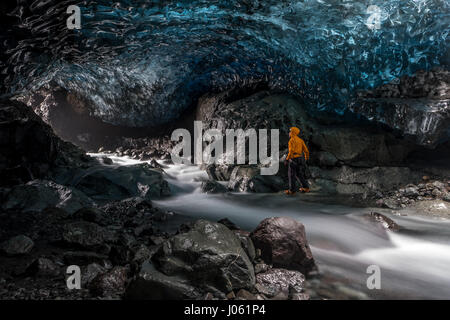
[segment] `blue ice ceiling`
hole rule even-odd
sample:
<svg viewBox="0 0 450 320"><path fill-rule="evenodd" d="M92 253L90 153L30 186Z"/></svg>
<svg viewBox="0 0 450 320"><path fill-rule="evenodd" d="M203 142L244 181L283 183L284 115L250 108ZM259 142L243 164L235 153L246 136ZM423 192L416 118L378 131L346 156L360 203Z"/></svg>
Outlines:
<svg viewBox="0 0 450 320"><path fill-rule="evenodd" d="M272 88L290 92L302 97L315 108L335 110L340 115L347 107L347 103L357 89L369 88L394 80L400 76L439 65L448 65L450 2L439 0L390 0L356 1L334 0L274 1L269 0L197 1L60 1L55 4L51 1L37 0L21 12L16 8L15 17L22 22L20 40L11 40L11 35L19 29L9 30L8 49L2 67L5 78L2 86L10 93L39 86L51 80L68 89L75 90L93 101L96 115L109 122L133 126L148 126L169 121L177 117L203 93L264 82ZM79 4L82 13L81 30L69 30L65 29L66 9L69 4Z"/></svg>

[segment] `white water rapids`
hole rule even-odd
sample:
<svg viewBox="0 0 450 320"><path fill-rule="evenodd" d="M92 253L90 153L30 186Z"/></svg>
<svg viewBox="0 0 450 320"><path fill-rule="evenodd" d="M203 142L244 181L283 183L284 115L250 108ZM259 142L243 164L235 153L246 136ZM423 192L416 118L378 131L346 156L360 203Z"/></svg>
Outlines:
<svg viewBox="0 0 450 320"><path fill-rule="evenodd" d="M201 179L207 178L207 173L195 166L179 165L170 165L165 171L173 196L153 201L156 206L184 215L196 218L204 218L215 221L226 217L245 230L252 231L265 217L280 216L289 216L302 222L305 226L308 239L321 274L336 279L371 298L418 299L450 299L450 220L439 220L412 215L404 216L397 216L385 211L376 210L391 218L404 229L399 232L385 232L375 225L364 220L361 216L370 212L371 208L357 208L340 205L333 205L302 201L303 195L288 197L282 194L263 194L243 193L205 194L200 192ZM366 272L368 265L378 265L381 270L381 289L369 290L366 285L367 278L371 275ZM109 156L115 164L125 165L139 163L140 161L111 155L91 154L93 156Z"/></svg>

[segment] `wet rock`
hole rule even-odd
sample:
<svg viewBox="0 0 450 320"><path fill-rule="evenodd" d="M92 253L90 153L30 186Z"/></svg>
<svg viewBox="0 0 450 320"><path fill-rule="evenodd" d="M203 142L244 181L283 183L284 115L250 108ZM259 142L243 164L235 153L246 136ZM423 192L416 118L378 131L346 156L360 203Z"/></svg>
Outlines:
<svg viewBox="0 0 450 320"><path fill-rule="evenodd" d="M153 235L149 237L150 240L153 245L158 245L162 244L165 240L163 237L157 236L153 236Z"/></svg>
<svg viewBox="0 0 450 320"><path fill-rule="evenodd" d="M256 282L259 288L265 288L259 292L266 295L266 296L273 297L278 294L282 293L288 298L290 290L294 290L299 293L303 291L305 280L305 278L303 274L297 271L288 270L284 269L274 268L266 272L257 274L256 277Z"/></svg>
<svg viewBox="0 0 450 320"><path fill-rule="evenodd" d="M311 155L313 162L317 163L318 166L323 167L331 167L335 166L338 162L339 161L336 157L336 156L331 153L327 151L322 151L320 152L314 153Z"/></svg>
<svg viewBox="0 0 450 320"><path fill-rule="evenodd" d="M310 300L310 296L308 294L304 293L294 293L291 298L291 300Z"/></svg>
<svg viewBox="0 0 450 320"><path fill-rule="evenodd" d="M165 221L169 218L173 216L173 212L169 211L157 210L153 213L152 218L153 220L158 221L160 222Z"/></svg>
<svg viewBox="0 0 450 320"><path fill-rule="evenodd" d="M152 212L153 206L150 200L139 197L133 197L118 201L113 201L109 202L100 208L108 215L118 214L121 216L134 216L138 213Z"/></svg>
<svg viewBox="0 0 450 320"><path fill-rule="evenodd" d="M124 246L113 246L109 254L109 258L114 265L121 265L123 266L129 263L133 260L134 256L134 255L133 251L128 248Z"/></svg>
<svg viewBox="0 0 450 320"><path fill-rule="evenodd" d="M81 277L82 283L82 287L85 287L89 285L98 275L103 274L107 272L107 268L99 264L95 263L91 263L84 268L82 268L82 279Z"/></svg>
<svg viewBox="0 0 450 320"><path fill-rule="evenodd" d="M111 270L105 273L97 275L92 281L89 287L91 293L95 295L101 296L112 295L119 295L119 296L125 292L126 286L128 279L127 272L129 271L124 267L116 266Z"/></svg>
<svg viewBox="0 0 450 320"><path fill-rule="evenodd" d="M53 261L47 258L42 257L35 260L27 267L26 272L27 274L32 275L38 277L54 277L59 275L60 274L60 270L59 266L54 263Z"/></svg>
<svg viewBox="0 0 450 320"><path fill-rule="evenodd" d="M287 292L285 291L281 291L279 292L274 296L269 300L288 300L289 296Z"/></svg>
<svg viewBox="0 0 450 320"><path fill-rule="evenodd" d="M217 164L211 164L206 167L206 171L208 175L209 179L217 181L227 181L230 179L232 171L234 167L234 165Z"/></svg>
<svg viewBox="0 0 450 320"><path fill-rule="evenodd" d="M78 221L74 222L69 222L63 226L62 240L69 245L76 247L87 249L94 249L99 247L103 244L108 241L112 241L113 235L107 230L94 223L83 221Z"/></svg>
<svg viewBox="0 0 450 320"><path fill-rule="evenodd" d="M176 234L180 234L185 233L189 231L193 228L194 224L194 222L190 221L189 222L183 223L178 227Z"/></svg>
<svg viewBox="0 0 450 320"><path fill-rule="evenodd" d="M169 195L170 191L167 181L164 180L160 171L153 169L149 164L136 164L138 165L113 167L100 167L92 169L76 182L76 187L87 195L96 200L121 200L132 197L140 197L147 200Z"/></svg>
<svg viewBox="0 0 450 320"><path fill-rule="evenodd" d="M436 199L432 200L426 200L418 202L411 207L416 210L422 214L423 215L434 217L445 218L449 218L450 216L450 204L446 201L444 201L439 199Z"/></svg>
<svg viewBox="0 0 450 320"><path fill-rule="evenodd" d="M99 224L103 221L104 212L101 210L96 208L90 207L85 207L80 209L73 214L73 218L78 219L82 219L89 222L93 222Z"/></svg>
<svg viewBox="0 0 450 320"><path fill-rule="evenodd" d="M387 198L389 199L383 199L382 201L382 205L383 207L395 210L397 210L401 207L400 206L395 200L391 199Z"/></svg>
<svg viewBox="0 0 450 320"><path fill-rule="evenodd" d="M412 197L419 196L419 191L417 187L407 187L409 188L405 188L404 194L407 196Z"/></svg>
<svg viewBox="0 0 450 320"><path fill-rule="evenodd" d="M155 159L150 159L152 160L148 163L154 168L163 169L167 168L167 166L159 164Z"/></svg>
<svg viewBox="0 0 450 320"><path fill-rule="evenodd" d="M85 251L68 251L64 253L63 258L64 262L68 265L77 265L82 266L86 265L93 264L93 263L101 265L105 265L105 261L108 259L108 255L100 254L95 252Z"/></svg>
<svg viewBox="0 0 450 320"><path fill-rule="evenodd" d="M264 263L257 263L257 265L256 263L254 267L255 273L255 274L262 273L263 273L269 270L270 268L270 266Z"/></svg>
<svg viewBox="0 0 450 320"><path fill-rule="evenodd" d="M213 300L214 297L212 293L208 292L204 297L203 300Z"/></svg>
<svg viewBox="0 0 450 320"><path fill-rule="evenodd" d="M306 237L304 225L301 223L289 217L271 217L263 220L250 235L256 248L261 250L261 258L266 262L276 267L285 268L299 271L305 274L316 269L316 266Z"/></svg>
<svg viewBox="0 0 450 320"><path fill-rule="evenodd" d="M234 292L232 291L230 292L226 295L227 300L228 299L231 300L236 298L236 296Z"/></svg>
<svg viewBox="0 0 450 320"><path fill-rule="evenodd" d="M220 223L226 226L228 229L233 230L240 230L240 228L235 224L227 218L224 218L218 221L218 223Z"/></svg>
<svg viewBox="0 0 450 320"><path fill-rule="evenodd" d="M112 159L107 157L101 157L101 160L103 164L108 165L112 165L113 163Z"/></svg>
<svg viewBox="0 0 450 320"><path fill-rule="evenodd" d="M235 289L250 288L254 285L255 278L253 266L244 250L241 246L241 242L236 235L222 224L210 222L205 220L198 220L188 232L178 234L162 244L161 248L156 252L152 259L158 269L167 275L182 275L195 280L198 285L211 285L224 292L228 292Z"/></svg>
<svg viewBox="0 0 450 320"><path fill-rule="evenodd" d="M139 226L134 229L134 234L136 237L148 235L153 235L154 233L153 226L151 222L147 223L146 223Z"/></svg>
<svg viewBox="0 0 450 320"><path fill-rule="evenodd" d="M228 189L232 191L247 192L267 193L272 192L277 192L286 189L286 181L282 177L275 175L260 175L260 169L256 166L241 165L235 167L232 172L228 185Z"/></svg>
<svg viewBox="0 0 450 320"><path fill-rule="evenodd" d="M235 230L234 232L236 236L240 239L242 248L244 249L246 253L250 260L251 261L253 262L256 256L256 251L253 243L250 237L250 236L249 232L244 231L240 230Z"/></svg>
<svg viewBox="0 0 450 320"><path fill-rule="evenodd" d="M148 247L142 244L140 244L140 245L134 248L133 247L134 254L133 261L139 264L140 265L150 258L151 258L152 254Z"/></svg>
<svg viewBox="0 0 450 320"><path fill-rule="evenodd" d="M385 229L389 230L396 231L400 230L400 226L393 220L386 216L380 213L375 212L371 212L371 213L365 216L371 221L378 223Z"/></svg>
<svg viewBox="0 0 450 320"><path fill-rule="evenodd" d="M131 234L127 233L121 233L118 238L118 244L125 246L130 248L136 241L136 240Z"/></svg>
<svg viewBox="0 0 450 320"><path fill-rule="evenodd" d="M227 188L221 184L213 180L209 180L202 182L201 187L202 192L205 193L223 193L227 192Z"/></svg>
<svg viewBox="0 0 450 320"><path fill-rule="evenodd" d="M132 299L165 300L169 299L171 300L198 299L203 296L201 291L195 287L185 278L182 275L178 276L169 276L155 269L149 262L144 263L137 277L131 282L126 291L125 296L126 299Z"/></svg>
<svg viewBox="0 0 450 320"><path fill-rule="evenodd" d="M93 205L93 201L80 191L74 188L61 185L51 181L43 180L34 180L23 185L19 185L13 188L7 196L5 201L2 205L3 209L13 209L25 211L40 211L48 207L55 207L63 209L68 212L72 213L84 207L88 207Z"/></svg>
<svg viewBox="0 0 450 320"><path fill-rule="evenodd" d="M445 185L443 182L437 181L435 181L431 184L440 191L444 191L446 190Z"/></svg>
<svg viewBox="0 0 450 320"><path fill-rule="evenodd" d="M444 194L442 198L444 200L448 202L450 202L450 192L448 192Z"/></svg>
<svg viewBox="0 0 450 320"><path fill-rule="evenodd" d="M242 289L238 291L236 295L236 299L241 300L256 300L256 296L248 291L244 289Z"/></svg>
<svg viewBox="0 0 450 320"><path fill-rule="evenodd" d="M13 237L6 241L2 243L0 247L5 254L13 256L18 255L24 255L30 253L34 246L34 244L33 240L28 237L24 235L19 235L14 237Z"/></svg>
<svg viewBox="0 0 450 320"><path fill-rule="evenodd" d="M434 197L439 198L442 196L442 191L441 191L438 189L434 189L431 193Z"/></svg>

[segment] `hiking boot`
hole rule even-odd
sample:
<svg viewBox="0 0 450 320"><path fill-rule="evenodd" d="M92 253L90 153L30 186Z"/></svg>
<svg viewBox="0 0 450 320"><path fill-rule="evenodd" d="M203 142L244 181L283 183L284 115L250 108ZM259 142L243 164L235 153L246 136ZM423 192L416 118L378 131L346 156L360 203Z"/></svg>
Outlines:
<svg viewBox="0 0 450 320"><path fill-rule="evenodd" d="M285 192L284 190L285 194L289 195L293 195L296 193L289 190L285 190Z"/></svg>
<svg viewBox="0 0 450 320"><path fill-rule="evenodd" d="M300 188L299 191L303 193L307 193L311 191L310 190L309 188Z"/></svg>

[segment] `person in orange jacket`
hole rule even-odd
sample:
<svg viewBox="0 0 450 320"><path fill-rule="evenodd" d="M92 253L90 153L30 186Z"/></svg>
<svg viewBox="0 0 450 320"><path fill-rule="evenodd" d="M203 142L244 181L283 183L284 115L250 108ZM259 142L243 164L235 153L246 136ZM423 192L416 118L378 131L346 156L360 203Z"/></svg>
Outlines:
<svg viewBox="0 0 450 320"><path fill-rule="evenodd" d="M288 167L289 189L284 192L287 194L295 194L295 180L299 181L301 185L299 191L305 193L310 191L308 182L306 178L306 162L309 158L309 151L305 144L304 140L299 137L300 129L296 127L291 127L289 133L290 139L288 144L289 152L286 158L285 165L288 161Z"/></svg>

